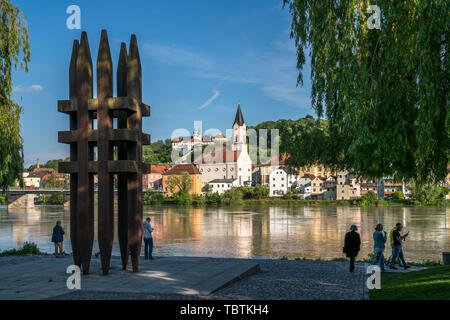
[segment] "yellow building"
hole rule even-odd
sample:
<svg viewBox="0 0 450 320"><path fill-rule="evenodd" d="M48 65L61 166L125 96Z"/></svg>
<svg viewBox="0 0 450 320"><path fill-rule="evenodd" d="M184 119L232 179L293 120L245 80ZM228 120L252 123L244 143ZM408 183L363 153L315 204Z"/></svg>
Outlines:
<svg viewBox="0 0 450 320"><path fill-rule="evenodd" d="M181 178L186 171L191 177L192 185L191 190L188 192L192 195L199 195L202 193L201 188L202 186L201 173L195 165L191 164L180 164L176 165L169 170L162 174L162 178L163 190L166 194L171 195L179 191L177 187L172 193L169 189L169 177L176 177Z"/></svg>
<svg viewBox="0 0 450 320"><path fill-rule="evenodd" d="M299 173L300 177L302 177L306 174L314 175L316 177L320 177L327 178L331 176L336 176L336 171L333 171L328 167L321 164L316 164L314 165L302 167L299 169Z"/></svg>

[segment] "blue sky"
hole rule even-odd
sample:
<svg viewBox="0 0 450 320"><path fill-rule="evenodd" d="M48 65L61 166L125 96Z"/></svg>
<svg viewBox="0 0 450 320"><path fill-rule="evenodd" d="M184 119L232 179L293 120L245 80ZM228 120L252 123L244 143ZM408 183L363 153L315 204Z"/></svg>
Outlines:
<svg viewBox="0 0 450 320"><path fill-rule="evenodd" d="M70 148L57 142L57 130L68 130L68 116L57 112L57 99L68 99L68 70L73 40L79 39L82 31L87 31L93 60L96 60L101 30L107 28L115 70L121 42L129 43L131 33L137 35L143 70L143 101L151 106L152 117L144 119L143 130L152 135L152 141L169 138L175 129L182 128L192 131L195 119L202 121L203 132L211 128L217 128L225 133L232 125L238 102L240 101L246 123L251 126L266 120L295 119L314 113L310 106L310 96L309 67L305 68L304 87L296 87L296 54L293 40L289 39L290 19L288 10L282 8L282 0L263 0L229 1L207 0L163 1L130 1L98 0L92 1L12 0L26 15L30 35L31 59L29 74L19 71L14 74L14 98L25 107L21 122L24 141L25 165L35 162L36 158L40 158L42 162L67 156ZM70 30L66 28L67 6L77 4L81 9L81 30Z"/></svg>

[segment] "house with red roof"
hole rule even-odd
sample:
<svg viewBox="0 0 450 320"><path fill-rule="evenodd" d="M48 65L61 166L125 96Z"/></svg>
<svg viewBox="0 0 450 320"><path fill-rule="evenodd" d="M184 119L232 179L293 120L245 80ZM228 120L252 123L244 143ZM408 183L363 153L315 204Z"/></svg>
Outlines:
<svg viewBox="0 0 450 320"><path fill-rule="evenodd" d="M180 181L185 173L188 173L191 179L192 183L191 189L188 191L192 195L200 195L202 192L202 175L198 168L193 164L179 164L172 167L166 171L162 175L162 186L163 190L167 195L171 195L178 192L180 190L177 187L173 190L170 189L169 183L170 179L176 179Z"/></svg>
<svg viewBox="0 0 450 320"><path fill-rule="evenodd" d="M144 191L148 190L163 191L162 177L162 173L163 174L172 167L172 165L168 163L166 164L150 165L150 172L145 174L142 174L143 185L143 189Z"/></svg>

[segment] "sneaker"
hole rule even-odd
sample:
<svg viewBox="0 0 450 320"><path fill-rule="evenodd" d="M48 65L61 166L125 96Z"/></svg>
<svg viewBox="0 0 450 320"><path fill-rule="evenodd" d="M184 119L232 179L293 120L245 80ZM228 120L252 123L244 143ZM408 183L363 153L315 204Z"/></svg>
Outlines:
<svg viewBox="0 0 450 320"><path fill-rule="evenodd" d="M398 270L398 268L394 266L390 266L389 268L394 270Z"/></svg>
<svg viewBox="0 0 450 320"><path fill-rule="evenodd" d="M407 265L403 267L405 268L403 269L407 269L411 267L412 266Z"/></svg>

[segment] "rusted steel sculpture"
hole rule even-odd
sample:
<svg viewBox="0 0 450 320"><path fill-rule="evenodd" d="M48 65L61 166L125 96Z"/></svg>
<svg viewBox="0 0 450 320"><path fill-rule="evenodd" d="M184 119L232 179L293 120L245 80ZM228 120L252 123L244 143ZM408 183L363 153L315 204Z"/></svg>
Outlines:
<svg viewBox="0 0 450 320"><path fill-rule="evenodd" d="M58 100L58 111L70 115L70 131L58 131L58 142L70 144L70 162L59 163L59 172L70 173L71 198L70 203L71 235L74 263L82 268L84 274L88 274L94 239L94 175L98 173L98 238L103 274L108 274L114 236L114 175L117 174L118 190L118 235L123 269L126 271L130 255L133 272L138 272L142 237L142 173L148 172L149 166L142 163L142 146L150 143L150 136L142 133L142 116L150 116L150 107L142 103L142 83L141 66L136 36L132 34L128 55L125 43L122 43L117 71L117 98L113 98L113 68L107 34L103 29L101 37L97 61L97 99L93 99L93 66L86 32L82 33L80 42L74 41L69 71L69 84L70 100ZM94 149L97 145L98 161L95 161ZM97 119L97 131L93 128L94 119ZM115 117L117 121L117 129L113 126Z"/></svg>

